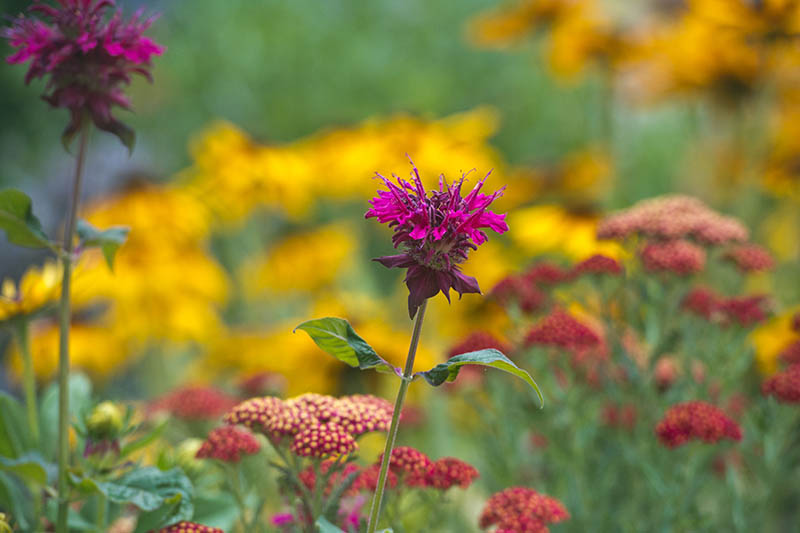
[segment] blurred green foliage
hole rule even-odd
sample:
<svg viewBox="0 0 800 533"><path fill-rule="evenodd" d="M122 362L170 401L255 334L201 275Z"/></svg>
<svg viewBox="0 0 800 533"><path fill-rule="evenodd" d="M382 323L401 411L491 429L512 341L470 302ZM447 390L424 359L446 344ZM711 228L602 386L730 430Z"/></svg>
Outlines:
<svg viewBox="0 0 800 533"><path fill-rule="evenodd" d="M551 163L565 153L608 136L605 92L596 79L570 87L551 79L533 41L511 52L479 49L469 43L466 30L468 19L502 2L486 0L427 2L422 0L355 2L343 0L261 2L198 0L187 2L142 2L146 11L163 13L150 32L169 50L155 61L154 85L136 79L132 92L135 114L119 113L137 129L140 149L133 162L141 161L141 152L151 151L156 173L168 175L188 163L186 144L193 134L215 119L228 119L260 139L273 142L289 141L327 127L350 124L372 116L403 112L436 117L488 104L500 110L501 128L494 142L511 163ZM17 182L36 174L38 163L49 150L60 150L56 138L67 117L64 111L50 113L38 98L40 83L23 86L24 67L0 66L0 112L5 118L0 125L0 156L7 162L0 183ZM686 142L687 119L671 110L647 113L647 120L629 120L616 114L614 135L626 144L620 172L626 185L613 202L618 205L670 190L681 144ZM3 10L11 14L27 3L16 0ZM127 12L135 9L131 2L119 2Z"/></svg>

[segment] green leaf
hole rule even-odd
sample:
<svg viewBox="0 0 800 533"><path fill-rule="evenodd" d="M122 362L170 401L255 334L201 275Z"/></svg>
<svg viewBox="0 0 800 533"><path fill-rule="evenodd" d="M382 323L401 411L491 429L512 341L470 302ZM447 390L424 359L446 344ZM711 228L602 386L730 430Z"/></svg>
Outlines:
<svg viewBox="0 0 800 533"><path fill-rule="evenodd" d="M414 379L422 377L431 385L438 386L445 382L451 382L455 380L462 366L472 364L492 367L507 372L520 378L530 385L537 393L541 406L543 406L543 397L538 386L528 372L519 368L501 352L495 349L485 349L457 355L427 371L414 373Z"/></svg>
<svg viewBox="0 0 800 533"><path fill-rule="evenodd" d="M125 445L120 451L120 458L124 458L132 453L145 447L159 438L165 429L169 422L169 420L165 420L150 431L141 437Z"/></svg>
<svg viewBox="0 0 800 533"><path fill-rule="evenodd" d="M80 515L82 514L71 507L68 510L67 524L69 533L73 533L83 531L97 533L97 525ZM51 498L46 501L45 515L49 521L54 523L57 519L57 513L58 503L55 498Z"/></svg>
<svg viewBox="0 0 800 533"><path fill-rule="evenodd" d="M32 439L30 438L29 425L23 407L15 398L4 392L0 392L0 455L10 458L16 458L32 447Z"/></svg>
<svg viewBox="0 0 800 533"><path fill-rule="evenodd" d="M315 523L318 533L346 533L346 532L330 522L322 515Z"/></svg>
<svg viewBox="0 0 800 533"><path fill-rule="evenodd" d="M5 232L9 242L21 246L35 248L50 248L52 244L42 229L40 221L33 215L31 199L21 191L13 189L0 190L0 228Z"/></svg>
<svg viewBox="0 0 800 533"><path fill-rule="evenodd" d="M30 526L29 521L32 521L33 510L32 507L33 497L25 486L16 479L0 471L0 509L11 514L11 515L23 531L28 531Z"/></svg>
<svg viewBox="0 0 800 533"><path fill-rule="evenodd" d="M41 439L41 450L44 457L49 460L55 458L57 442L58 420L58 384L54 383L46 389L41 399L39 412ZM69 376L68 391L70 419L77 418L78 414L85 411L90 407L92 390L91 382L85 375L78 373L73 373Z"/></svg>
<svg viewBox="0 0 800 533"><path fill-rule="evenodd" d="M329 354L352 367L356 367L363 370L368 369L374 369L380 372L393 373L401 377L401 370L395 367L379 356L372 347L368 344L357 334L349 323L345 319L331 317L306 321L297 326L294 331L299 329L305 331L317 345Z"/></svg>
<svg viewBox="0 0 800 533"><path fill-rule="evenodd" d="M43 458L37 453L26 453L14 459L4 457L0 457L0 469L14 473L23 480L36 483L40 485L46 485L48 477L48 468L53 466L45 462Z"/></svg>
<svg viewBox="0 0 800 533"><path fill-rule="evenodd" d="M175 468L165 472L155 467L142 467L131 470L114 481L99 481L92 478L71 477L77 488L85 493L102 493L109 501L120 504L132 504L144 512L140 514L137 524L137 530L147 531L192 518L194 507L192 502L193 486L182 470Z"/></svg>
<svg viewBox="0 0 800 533"><path fill-rule="evenodd" d="M99 230L84 220L78 220L76 232L79 238L79 248L83 249L88 248L96 247L100 248L107 262L109 269L113 270L113 264L115 255L119 248L126 240L129 232L129 228L120 226L115 226L105 230Z"/></svg>

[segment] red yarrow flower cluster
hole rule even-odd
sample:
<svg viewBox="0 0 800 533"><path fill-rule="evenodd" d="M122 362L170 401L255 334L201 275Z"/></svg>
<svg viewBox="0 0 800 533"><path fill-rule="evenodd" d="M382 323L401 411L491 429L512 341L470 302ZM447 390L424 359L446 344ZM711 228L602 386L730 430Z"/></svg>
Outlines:
<svg viewBox="0 0 800 533"><path fill-rule="evenodd" d="M666 446L672 448L680 446L691 440L700 440L707 443L716 443L723 439L730 439L738 442L742 437L741 429L737 423L731 419L719 408L708 403L697 401L693 401L675 405L669 408L655 430L660 441Z"/></svg>
<svg viewBox="0 0 800 533"><path fill-rule="evenodd" d="M523 275L529 282L540 285L553 285L572 280L572 275L570 270L563 269L557 264L547 261L540 261L528 268Z"/></svg>
<svg viewBox="0 0 800 533"><path fill-rule="evenodd" d="M625 404L619 405L612 403L607 403L603 408L601 416L603 424L611 428L617 428L630 431L635 427L638 416L637 410L635 404Z"/></svg>
<svg viewBox="0 0 800 533"><path fill-rule="evenodd" d="M353 485L353 490L358 491L363 491L376 492L380 471L380 463L375 463L363 469ZM386 483L388 488L395 488L398 484L398 477L396 473L391 470L387 471Z"/></svg>
<svg viewBox="0 0 800 533"><path fill-rule="evenodd" d="M324 492L327 496L336 488L353 476L358 476L353 479L350 488L343 494L351 495L359 491L355 484L362 474L362 469L357 465L353 463L347 463L343 467L335 460L329 460L319 464L319 470L323 477L327 476L327 483ZM317 476L313 465L310 465L298 474L299 479L310 491L314 491L317 483ZM330 468L339 466L336 471L330 473Z"/></svg>
<svg viewBox="0 0 800 533"><path fill-rule="evenodd" d="M579 321L570 314L564 311L556 309L532 328L525 337L525 346L535 345L556 346L568 349L583 349L598 346L601 341L600 337L590 328Z"/></svg>
<svg viewBox="0 0 800 533"><path fill-rule="evenodd" d="M212 527L192 522L183 521L159 530L159 533L224 533L222 529Z"/></svg>
<svg viewBox="0 0 800 533"><path fill-rule="evenodd" d="M796 404L800 402L800 362L792 365L785 370L772 376L762 384L762 392L765 396L770 395L774 396L779 402Z"/></svg>
<svg viewBox="0 0 800 533"><path fill-rule="evenodd" d="M533 313L543 308L547 300L547 294L539 288L527 278L523 275L512 275L503 279L495 285L489 293L489 297L493 299L506 308L513 303L517 305L524 313Z"/></svg>
<svg viewBox="0 0 800 533"><path fill-rule="evenodd" d="M634 235L638 235L659 240L671 240L689 238L701 243L712 245L733 242L745 242L748 237L747 228L737 219L724 216L711 209L698 199L692 197L679 195L669 195L642 201L629 208L606 217L598 227L598 237L605 239L614 239L621 240Z"/></svg>
<svg viewBox="0 0 800 533"><path fill-rule="evenodd" d="M496 525L495 533L545 533L549 531L547 524L561 522L569 518L569 514L561 502L551 497L540 494L532 489L524 487L511 487L500 492L493 494L486 503L479 519L479 525L483 530Z"/></svg>
<svg viewBox="0 0 800 533"><path fill-rule="evenodd" d="M218 389L211 387L193 386L178 389L157 400L151 404L149 408L150 412L166 411L179 418L190 420L205 420L214 419L224 414L238 403L238 399Z"/></svg>
<svg viewBox="0 0 800 533"><path fill-rule="evenodd" d="M260 449L260 445L258 441L249 431L233 426L222 426L211 431L197 452L196 457L202 459L207 458L216 459L224 462L233 463L239 462L243 455L252 455L257 453Z"/></svg>
<svg viewBox="0 0 800 533"><path fill-rule="evenodd" d="M588 274L617 276L621 274L623 270L622 265L616 260L610 257L600 254L596 254L575 265L571 272L571 277L577 277Z"/></svg>
<svg viewBox="0 0 800 533"><path fill-rule="evenodd" d="M683 308L710 321L715 321L725 325L735 323L746 328L763 321L768 317L769 299L763 295L755 295L727 298L719 295L712 290L704 287L696 287L689 291L682 303Z"/></svg>
<svg viewBox="0 0 800 533"><path fill-rule="evenodd" d="M651 272L670 272L680 275L687 275L699 272L705 267L706 253L701 247L684 240L674 240L663 242L655 242L647 244L642 250L640 256L645 269Z"/></svg>
<svg viewBox="0 0 800 533"><path fill-rule="evenodd" d="M28 10L39 17L21 16L13 21L13 25L0 33L17 51L6 59L10 63L31 63L25 79L26 83L38 78L47 78L46 89L43 98L54 107L69 109L71 118L63 134L66 142L90 119L98 128L116 134L130 150L133 144L133 131L112 115L112 107L130 108L130 103L120 86L130 84L132 74L139 74L150 80L151 57L163 54L164 48L143 35L153 22L154 18L143 18L141 10L125 21L118 9L109 17L107 12L116 8L114 0L57 0L57 6L38 1Z"/></svg>
<svg viewBox="0 0 800 533"><path fill-rule="evenodd" d="M279 445L287 437L291 440L289 450L300 456L322 458L350 453L357 449L355 438L370 431L386 431L390 425L393 408L388 401L369 395L355 395L338 398L312 393L308 393L285 401L275 397L254 398L236 405L224 418L224 422L231 425L241 424L254 431L264 433L274 445Z"/></svg>
<svg viewBox="0 0 800 533"><path fill-rule="evenodd" d="M487 178L481 179L466 197L460 196L465 177L448 185L440 176L438 190L425 191L417 168L412 164L412 176L413 184L396 176L397 185L379 174L388 190L378 191L378 195L370 201L373 207L366 212L365 218L376 217L379 223L386 223L394 229L393 246L405 250L401 254L376 258L378 262L389 268L407 268L405 282L409 290L408 309L412 319L421 304L441 291L448 299L451 287L461 295L465 293L480 293L478 281L460 272L460 265L467 259L469 251L486 242L487 237L482 228L489 228L498 233L505 233L508 229L504 215L499 215L487 210L490 204L502 194L503 188L487 196L480 192Z"/></svg>
<svg viewBox="0 0 800 533"><path fill-rule="evenodd" d="M336 423L323 423L314 427L310 427L302 430L296 434L290 446L290 450L296 455L301 457L324 458L348 455L357 449L357 444L353 436Z"/></svg>
<svg viewBox="0 0 800 533"><path fill-rule="evenodd" d="M779 359L784 363L791 365L791 364L800 363L800 339L799 339L792 342L785 348L780 352Z"/></svg>
<svg viewBox="0 0 800 533"><path fill-rule="evenodd" d="M425 480L428 470L432 464L431 459L423 452L412 447L406 446L399 446L392 450L389 462L389 467L398 477L400 481L409 486L426 486ZM378 459L378 464L382 463L383 453Z"/></svg>
<svg viewBox="0 0 800 533"><path fill-rule="evenodd" d="M435 461L429 466L425 476L425 486L439 490L446 490L454 486L458 486L464 489L468 488L479 475L477 469L471 465L456 458L446 457Z"/></svg>
<svg viewBox="0 0 800 533"><path fill-rule="evenodd" d="M755 272L772 270L775 266L775 261L770 252L761 246L754 244L745 244L733 248L725 254L725 258L732 262L743 272Z"/></svg>

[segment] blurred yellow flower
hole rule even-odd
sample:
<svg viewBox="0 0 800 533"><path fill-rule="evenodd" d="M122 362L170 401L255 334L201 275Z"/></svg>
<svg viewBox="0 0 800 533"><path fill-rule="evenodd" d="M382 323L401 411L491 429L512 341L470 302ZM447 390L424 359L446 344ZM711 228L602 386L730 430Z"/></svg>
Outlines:
<svg viewBox="0 0 800 533"><path fill-rule="evenodd" d="M614 258L621 258L623 249L615 242L597 240L596 231L599 216L572 213L557 205L541 205L516 210L509 214L509 226L514 229L509 234L514 242L524 251L532 256L551 253L560 254L572 260L580 261L594 254L601 254Z"/></svg>
<svg viewBox="0 0 800 533"><path fill-rule="evenodd" d="M800 311L800 307L794 307L774 317L751 332L750 338L755 348L757 365L760 372L764 375L771 375L779 371L779 355L790 343L798 339L798 335L792 328L792 320L795 314Z"/></svg>
<svg viewBox="0 0 800 533"><path fill-rule="evenodd" d="M296 217L304 215L311 203L310 184L313 175L311 164L292 148L264 146L257 144L232 124L221 122L210 127L191 143L190 149L194 162L193 166L182 173L181 180L200 199L210 208L219 221L227 223L241 223L257 208L270 207Z"/></svg>
<svg viewBox="0 0 800 533"><path fill-rule="evenodd" d="M503 173L499 156L486 142L497 129L497 114L487 107L437 120L428 121L402 115L383 119L372 119L352 127L325 131L286 145L269 146L256 143L230 124L217 124L204 133L193 145L194 164L182 174L183 183L224 222L240 223L258 209L270 209L296 220L303 218L319 200L349 201L372 197L376 187L372 179L377 171L388 174L394 172L406 177L410 170L407 154L411 156L423 175L432 185L442 171L452 180L474 168L494 168L496 176Z"/></svg>
<svg viewBox="0 0 800 533"><path fill-rule="evenodd" d="M19 317L33 314L58 300L60 296L63 271L61 264L49 260L41 267L34 266L28 269L23 275L18 286L11 279L4 279L0 288L0 322L13 319Z"/></svg>
<svg viewBox="0 0 800 533"><path fill-rule="evenodd" d="M90 277L92 282L85 297L110 302L109 316L117 332L132 340L202 341L219 334L221 326L216 310L227 300L228 280L225 272L205 249L211 223L207 209L186 191L175 187L160 187L152 185L135 188L106 199L88 208L85 216L90 223L101 228L113 225L130 226L129 238L117 254L113 272L108 270L98 256L87 257L83 264L84 276Z"/></svg>
<svg viewBox="0 0 800 533"><path fill-rule="evenodd" d="M477 44L485 46L492 45L505 45L528 35L540 27L548 24L561 17L582 0L522 0L518 4L493 12L483 13L471 21L470 34Z"/></svg>
<svg viewBox="0 0 800 533"><path fill-rule="evenodd" d="M318 348L309 337L301 332L295 334L291 330L304 319L296 319L273 326L268 331L232 331L226 336L221 337L211 344L205 357L198 362L194 369L196 375L207 378L213 375L217 380L227 374L238 375L251 375L263 372L270 372L282 375L286 378L287 386L286 395L293 396L307 392L330 393L335 392L339 375L346 366Z"/></svg>
<svg viewBox="0 0 800 533"><path fill-rule="evenodd" d="M275 292L296 291L315 291L332 284L340 273L349 267L357 244L353 228L345 224L330 224L313 230L288 236L269 249L266 254L253 258L243 269L244 286L248 297L267 290Z"/></svg>
<svg viewBox="0 0 800 533"><path fill-rule="evenodd" d="M80 324L72 324L70 331L70 368L82 370L95 379L100 379L121 371L129 363L128 352L123 342L106 323L92 325ZM58 368L58 354L59 328L55 323L49 322L43 323L34 323L31 333L31 352L35 374L40 381L48 381L54 377ZM22 361L18 350L15 345L10 352L10 369L17 375L21 375Z"/></svg>

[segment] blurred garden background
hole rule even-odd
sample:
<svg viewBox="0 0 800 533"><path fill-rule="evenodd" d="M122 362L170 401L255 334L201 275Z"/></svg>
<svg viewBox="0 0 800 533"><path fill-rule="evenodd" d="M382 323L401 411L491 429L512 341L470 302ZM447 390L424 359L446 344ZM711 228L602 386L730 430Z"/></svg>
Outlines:
<svg viewBox="0 0 800 533"><path fill-rule="evenodd" d="M800 341L800 325L791 326L800 303L800 3L793 0L505 0L241 1L124 1L121 8L161 14L149 33L167 52L154 59L153 83L137 78L129 90L135 113L119 112L138 134L131 156L112 135L92 134L81 215L97 227L123 225L132 228L111 272L91 251L82 257L75 272L72 363L98 397L131 404L142 414L164 407L187 424L169 428L148 458L176 464L170 450L189 437L203 439L217 418L238 401L255 395L345 394L368 393L392 399L396 382L348 368L291 330L304 319L343 316L388 361L402 367L410 330L401 275L370 260L392 252L388 231L363 217L383 175L409 176L411 157L430 187L442 172L451 181L468 172L471 185L490 171L487 189L507 188L491 209L506 215L510 230L475 251L463 270L478 279L485 295L432 299L416 366L422 371L470 347L502 347L541 384L547 405L541 412L527 390L507 386L506 376L462 373L466 385L444 385L445 392L412 387L404 440L434 457L453 455L476 465L481 480L453 503L459 511L430 522L415 516L391 524L399 531L477 531L477 512L488 495L511 485L529 484L564 502L572 519L553 526L553 531L796 531L797 511L790 505L800 489L779 476L800 469L797 406L778 405L761 383L800 362L783 355ZM40 81L26 86L24 68L0 66L0 186L26 190L49 235L60 234L73 161L59 142L67 114L40 101ZM646 254L647 230L634 241L597 233L604 219L645 199L671 194L689 195L747 230L742 236L702 241L702 265L654 266ZM653 429L667 407L679 401L702 400L729 408L735 393L747 398L736 419L744 428L741 450L676 452L659 445ZM531 341L530 331L563 309L590 326L604 345L602 361L624 359L629 381L587 375L583 363L554 362L553 344L579 359L587 354L568 343ZM57 368L57 324L45 313L31 325L35 372L44 391ZM48 259L47 253L14 247L0 236L0 278L14 280ZM754 317L721 304L690 316L688 298L699 287L713 287L721 299L759 296ZM599 254L623 266L625 283L593 278L566 289L584 271L575 266ZM21 362L11 335L0 336L2 388L18 393ZM229 532L236 515L234 502L198 507L197 516ZM769 264L729 266L733 242L755 246ZM180 410L194 401L224 406L206 418ZM27 9L27 0L3 0L0 13L11 17ZM383 441L377 437L360 445L373 460ZM652 514L652 526L637 527L660 501L673 510ZM201 501L225 500L202 482ZM556 281L535 269L544 263L564 275ZM691 464L703 473L672 472L674 464ZM631 420L627 405L638 407L638 424ZM0 53L8 57L13 49L3 40ZM655 211L668 224L672 211Z"/></svg>

